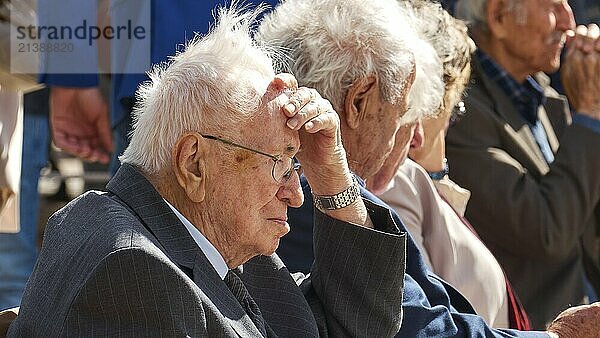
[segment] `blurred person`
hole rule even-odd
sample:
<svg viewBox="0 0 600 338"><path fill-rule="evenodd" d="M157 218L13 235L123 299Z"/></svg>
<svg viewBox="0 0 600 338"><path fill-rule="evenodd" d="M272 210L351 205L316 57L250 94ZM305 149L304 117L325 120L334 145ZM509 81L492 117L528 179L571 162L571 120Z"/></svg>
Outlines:
<svg viewBox="0 0 600 338"><path fill-rule="evenodd" d="M83 158L104 163L110 162L110 172L114 174L119 165L117 158L128 145L132 118L132 111L135 101L134 92L140 84L149 79L145 73L129 71L130 65L140 63L145 60L137 60L138 54L119 45L112 47L111 55L112 80L110 106L105 103L98 86L98 76L94 74L62 74L44 73L39 80L51 87L51 123L53 140L57 147ZM223 0L198 1L188 0L171 2L153 0L137 3L131 2L130 7L117 3L112 4L110 10L110 20L130 15L134 25L136 20L142 21L144 16L139 13L128 13L136 10L140 12L149 11L150 39L150 64L157 64L164 61L193 36L193 32L206 33L212 18L212 9L218 4L223 4ZM40 15L42 20L44 14L62 15L59 22L75 28L84 17L97 18L97 6L95 2L72 0L62 0L58 3L48 0L39 0ZM82 53L73 55L80 60L87 60L90 69L98 69L99 57ZM58 52L45 54L47 64L51 64L61 57ZM274 5L278 0L245 1L245 3L255 5L261 3ZM65 7L64 12L57 12L53 9L60 5ZM90 26L96 22L91 19Z"/></svg>
<svg viewBox="0 0 600 338"><path fill-rule="evenodd" d="M598 235L600 224L599 202L600 198L600 162L595 145L600 144L600 68L598 52L593 46L598 43L598 26L579 27L579 32L568 44L563 70L563 79L570 104L575 108L572 119L566 100L549 87L547 77L541 71L550 72L559 68L562 47L575 25L571 9L566 1L538 0L507 1L489 0L463 0L458 3L457 14L469 21L471 34L478 48L474 58L472 75L466 93L465 106L468 112L449 128L447 136L447 154L452 179L473 193L465 213L483 240L502 265L518 293L535 328L541 328L566 307L595 299L600 286Z"/></svg>
<svg viewBox="0 0 600 338"><path fill-rule="evenodd" d="M12 89L4 83L0 83L0 104L3 110L0 120L0 239L3 233L10 232L15 232L19 230L18 221L18 204L16 201L18 195L20 175L20 165L22 138L22 114L20 111L20 97L19 92ZM1 302L0 309L3 309Z"/></svg>
<svg viewBox="0 0 600 338"><path fill-rule="evenodd" d="M38 225L40 198L38 191L38 180L42 169L47 165L49 148L48 117L48 89L35 89L22 95L21 102L22 115L22 126L20 130L22 139L22 147L18 158L19 164L13 168L19 168L14 173L20 176L20 184L17 196L19 200L17 212L18 216L13 219L18 226L18 233L0 234L0 309L11 308L19 305L27 281L33 269L38 254Z"/></svg>
<svg viewBox="0 0 600 338"><path fill-rule="evenodd" d="M406 236L399 233L387 210L361 199L346 162L337 113L315 90L297 86L296 80L289 74L275 75L267 50L254 42L249 31L258 12L239 14L234 10L220 9L218 22L207 36L194 39L184 51L150 73L151 80L139 88L131 143L120 158L123 164L107 186L107 192L91 191L82 195L50 218L36 268L29 282L19 313L9 328L8 337L107 335L208 336L272 337L281 336L390 336L399 330L402 316L401 303ZM292 276L274 253L280 238L289 231L286 212L288 206L299 207L303 200L294 155L300 161L316 195L347 191L347 203L343 208L317 213L315 242L319 265L310 276ZM380 252L371 251L371 243L383 248Z"/></svg>
<svg viewBox="0 0 600 338"><path fill-rule="evenodd" d="M37 181L40 169L46 165L47 155L47 109L37 104L39 95L47 92L35 82L35 75L11 71L16 63L20 62L35 65L38 59L31 55L20 55L19 60L11 59L11 31L18 26L27 26L35 21L35 1L26 0L15 2L0 2L0 83L0 93L2 97L0 105L0 187L0 195L8 196L7 204L4 211L0 205L0 310L18 306L26 283L35 263L37 252L37 222L39 199L37 188Z"/></svg>
<svg viewBox="0 0 600 338"><path fill-rule="evenodd" d="M396 1L286 0L262 20L258 37L289 53L282 66L296 74L299 84L313 86L330 100L341 121L341 134L350 167L360 182L366 177L367 181L379 170L398 139L397 134L403 134L402 143L407 149L421 113L432 113L439 106L443 91L441 64L433 48L418 38L411 28L411 19L403 15ZM549 328L549 333L491 329L475 312L470 304L460 293L429 270L413 240L408 237L406 270L402 303L404 319L398 337L462 337L466 336L521 337L585 337L595 330L600 313L599 304L572 310L576 317L563 316ZM344 196L334 195L323 196L317 191L311 189L310 179L301 178L301 185L307 199L298 211L289 210L289 221L292 231L300 228L310 233L313 226L313 218L320 213L314 211L313 206L321 210L335 209L344 203ZM408 91L414 76L412 63L425 53L425 58L438 60L436 69L435 63L421 69L430 69L420 77L431 82L430 86L418 86L424 89L411 96L410 109L406 112ZM379 205L386 205L361 185L360 190L363 197ZM407 231L397 214L392 211L393 218L402 231ZM311 256L310 247L297 247L301 254ZM312 264L313 272L324 264L317 259ZM376 252L384 251L373 242L370 247ZM348 257L347 263L356 263L354 257ZM389 87L403 91L390 93ZM282 249L286 245L284 236L281 242ZM356 245L364 243L357 238ZM577 320L568 324L564 320ZM364 262L363 267L368 268L368 263Z"/></svg>
<svg viewBox="0 0 600 338"><path fill-rule="evenodd" d="M401 1L402 5L415 12L415 27L419 27L420 34L433 45L438 55L443 61L445 89L443 101L436 116L422 120L423 135L413 139L409 150L393 151L377 174L366 182L367 188L396 210L419 248L426 263L437 274L463 294L473 306L478 314L492 327L499 328L530 329L526 314L507 281L498 262L473 231L471 226L445 199L460 203L458 209L463 209L468 199L468 192L448 180L444 142L445 132L454 108L458 104L470 74L470 58L475 49L473 41L468 37L467 28L464 23L453 18L436 3L424 1ZM407 155L411 158L402 164L395 174L387 169L398 161L404 162ZM437 191L438 184L444 187L443 198Z"/></svg>

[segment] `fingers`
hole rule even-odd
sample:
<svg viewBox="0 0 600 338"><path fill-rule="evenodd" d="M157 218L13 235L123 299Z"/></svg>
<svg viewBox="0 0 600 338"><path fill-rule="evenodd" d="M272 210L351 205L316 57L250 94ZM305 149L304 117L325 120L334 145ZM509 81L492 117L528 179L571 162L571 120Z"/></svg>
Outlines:
<svg viewBox="0 0 600 338"><path fill-rule="evenodd" d="M286 73L281 73L276 75L271 82L268 87L267 92L273 92L277 93L282 91L288 89L292 91L297 91L298 85L296 78L292 74Z"/></svg>
<svg viewBox="0 0 600 338"><path fill-rule="evenodd" d="M576 111L594 118L600 117L600 52L596 50L596 46L600 37L600 30L597 25L590 25L588 26L579 26L577 30L578 47L570 48L567 53L561 71L561 79L570 103L574 107Z"/></svg>
<svg viewBox="0 0 600 338"><path fill-rule="evenodd" d="M316 132L330 127L329 120L327 116L330 112L337 116L329 101L322 98L315 89L301 88L289 98L289 102L283 108L287 116L290 116L287 122L288 127L297 131L304 126L304 129L311 132Z"/></svg>
<svg viewBox="0 0 600 338"><path fill-rule="evenodd" d="M51 96L50 122L53 140L56 146L67 152L89 161L98 161L108 163L113 146L107 105L98 88L79 88L75 89L52 87Z"/></svg>
<svg viewBox="0 0 600 338"><path fill-rule="evenodd" d="M312 101L320 97L316 90L304 87L301 87L290 95L288 103L284 105L283 110L286 116L290 117L294 116L297 112L307 104Z"/></svg>
<svg viewBox="0 0 600 338"><path fill-rule="evenodd" d="M296 112L287 122L288 127L294 130L298 130L304 125L308 127L307 123L311 120L320 115L326 112L326 106L315 101L311 101L298 110Z"/></svg>
<svg viewBox="0 0 600 338"><path fill-rule="evenodd" d="M66 152L88 161L95 162L97 161L105 164L109 162L110 158L110 153L106 151L103 147L99 146L98 141L94 139L84 138L59 131L53 130L53 139L55 146Z"/></svg>
<svg viewBox="0 0 600 338"><path fill-rule="evenodd" d="M584 40L583 51L586 53L590 53L594 51L595 51L595 46L599 36L600 36L600 28L595 24L590 24L587 28L587 35Z"/></svg>
<svg viewBox="0 0 600 338"><path fill-rule="evenodd" d="M308 121L305 125L305 130L309 133L316 133L322 131L335 131L339 122L339 118L336 112L332 110L327 112L319 115Z"/></svg>
<svg viewBox="0 0 600 338"><path fill-rule="evenodd" d="M569 44L574 44L574 48L583 52L587 54L596 51L600 51L600 27L596 24L591 24L587 26L583 25L577 26L574 38L570 39L574 41Z"/></svg>

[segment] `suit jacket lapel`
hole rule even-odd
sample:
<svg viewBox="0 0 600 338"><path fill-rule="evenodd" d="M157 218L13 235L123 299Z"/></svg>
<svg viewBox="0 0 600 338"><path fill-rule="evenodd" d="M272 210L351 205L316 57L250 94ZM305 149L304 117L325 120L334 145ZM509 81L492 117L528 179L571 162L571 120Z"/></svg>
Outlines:
<svg viewBox="0 0 600 338"><path fill-rule="evenodd" d="M123 164L107 185L107 189L118 197L136 214L164 248L167 256L185 271L191 271L188 275L213 303L231 326L241 336L260 336L260 332L256 328L249 317L225 284L187 230L153 186L139 171L129 164Z"/></svg>
<svg viewBox="0 0 600 338"><path fill-rule="evenodd" d="M495 82L488 78L478 61L474 59L475 68L477 75L492 98L494 106L494 110L500 115L502 119L509 124L505 127L509 133L513 135L514 140L520 145L522 149L526 150L532 165L534 165L539 172L544 172L548 170L548 166L542 153L531 131L523 117L520 115L510 99ZM545 115L545 110L541 115Z"/></svg>
<svg viewBox="0 0 600 338"><path fill-rule="evenodd" d="M559 142L557 137L552 126L552 124L548 117L544 108L540 106L538 114L538 117L545 131L547 136L548 142L553 153L556 153L559 147Z"/></svg>
<svg viewBox="0 0 600 338"><path fill-rule="evenodd" d="M244 337L248 336L257 337L261 336L260 332L224 282L210 264L204 255L198 256L193 269L193 277L194 281L205 293L213 302L219 311L239 336ZM211 267L207 270L207 264Z"/></svg>

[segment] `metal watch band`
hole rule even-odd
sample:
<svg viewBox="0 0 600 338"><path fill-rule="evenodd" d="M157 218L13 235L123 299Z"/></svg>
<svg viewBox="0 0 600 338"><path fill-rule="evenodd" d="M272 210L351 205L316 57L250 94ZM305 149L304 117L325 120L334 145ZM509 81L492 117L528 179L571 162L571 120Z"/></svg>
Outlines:
<svg viewBox="0 0 600 338"><path fill-rule="evenodd" d="M360 191L358 183L355 177L353 177L353 184L343 191L337 194L329 196L323 196L313 195L314 204L316 208L322 211L329 210L333 210L340 209L346 207L351 204L355 201L360 197Z"/></svg>

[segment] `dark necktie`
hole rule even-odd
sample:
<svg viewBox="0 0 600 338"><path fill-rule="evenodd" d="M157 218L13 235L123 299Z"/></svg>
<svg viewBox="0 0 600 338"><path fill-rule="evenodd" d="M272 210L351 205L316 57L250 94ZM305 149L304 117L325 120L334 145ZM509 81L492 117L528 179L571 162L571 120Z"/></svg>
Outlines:
<svg viewBox="0 0 600 338"><path fill-rule="evenodd" d="M262 335L263 337L267 337L265 321L259 308L255 301L252 298L240 278L231 269L227 274L224 280L225 283L231 291Z"/></svg>

